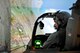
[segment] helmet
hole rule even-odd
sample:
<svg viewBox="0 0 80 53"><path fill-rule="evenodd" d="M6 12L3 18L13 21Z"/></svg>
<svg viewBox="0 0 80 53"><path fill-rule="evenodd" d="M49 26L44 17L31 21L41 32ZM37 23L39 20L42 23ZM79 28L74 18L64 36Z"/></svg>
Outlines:
<svg viewBox="0 0 80 53"><path fill-rule="evenodd" d="M60 26L58 27L63 27L61 28L66 27L68 21L68 17L69 19L71 17L69 13L64 11L57 13L54 19L54 21Z"/></svg>

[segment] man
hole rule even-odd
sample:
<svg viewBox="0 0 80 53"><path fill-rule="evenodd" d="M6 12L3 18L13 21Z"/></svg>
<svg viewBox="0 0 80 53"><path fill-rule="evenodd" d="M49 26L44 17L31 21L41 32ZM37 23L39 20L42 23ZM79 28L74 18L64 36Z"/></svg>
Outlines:
<svg viewBox="0 0 80 53"><path fill-rule="evenodd" d="M66 34L66 28L68 20L68 19L70 16L71 15L67 12L64 11L57 13L54 19L55 24L54 25L54 26L57 30L55 33L51 34L48 38L44 43L42 47L43 48L48 48L52 46L50 45L54 45L56 43L58 46L59 44L60 49L63 49L65 44Z"/></svg>

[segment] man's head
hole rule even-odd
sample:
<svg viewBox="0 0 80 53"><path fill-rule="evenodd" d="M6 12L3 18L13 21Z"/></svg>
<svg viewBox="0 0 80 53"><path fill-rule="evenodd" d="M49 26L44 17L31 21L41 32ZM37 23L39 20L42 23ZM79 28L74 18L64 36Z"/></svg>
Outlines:
<svg viewBox="0 0 80 53"><path fill-rule="evenodd" d="M54 25L55 28L57 29L62 28L66 28L68 20L69 17L70 19L70 14L67 12L64 11L57 13L54 19L55 24Z"/></svg>

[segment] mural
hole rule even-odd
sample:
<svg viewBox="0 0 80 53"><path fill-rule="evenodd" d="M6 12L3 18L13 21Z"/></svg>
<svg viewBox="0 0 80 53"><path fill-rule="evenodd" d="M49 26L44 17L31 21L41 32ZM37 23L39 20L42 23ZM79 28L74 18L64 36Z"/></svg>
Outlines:
<svg viewBox="0 0 80 53"><path fill-rule="evenodd" d="M35 16L32 10L31 5L31 0L23 0L25 1L19 0L10 0L11 4L11 50L13 50L20 47L25 46L27 44L31 37L33 26L35 20Z"/></svg>

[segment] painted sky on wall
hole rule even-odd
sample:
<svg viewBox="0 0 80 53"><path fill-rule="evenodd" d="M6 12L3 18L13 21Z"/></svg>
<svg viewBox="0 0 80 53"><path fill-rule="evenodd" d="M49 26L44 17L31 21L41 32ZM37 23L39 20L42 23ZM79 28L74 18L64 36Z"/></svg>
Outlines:
<svg viewBox="0 0 80 53"><path fill-rule="evenodd" d="M33 12L37 12L34 14L38 14L37 15L41 13L46 11L48 8L48 10L51 9L61 10L65 10L69 11L69 8L72 7L73 3L77 2L75 1L77 0L34 0L32 1L33 5L32 3L33 8L37 8L33 10L35 11ZM40 9L37 9L38 8Z"/></svg>
<svg viewBox="0 0 80 53"><path fill-rule="evenodd" d="M43 4L41 8L45 8L50 9L50 8L59 9L69 10L69 9L76 0L43 0Z"/></svg>

